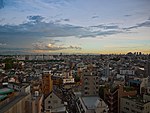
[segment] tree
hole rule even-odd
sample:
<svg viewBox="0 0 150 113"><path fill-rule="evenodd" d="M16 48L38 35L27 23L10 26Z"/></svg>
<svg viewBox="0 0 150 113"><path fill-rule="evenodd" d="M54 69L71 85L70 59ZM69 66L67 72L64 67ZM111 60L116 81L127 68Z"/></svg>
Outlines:
<svg viewBox="0 0 150 113"><path fill-rule="evenodd" d="M5 68L6 70L14 68L13 67L13 59L11 58L6 58L6 60L5 58L3 62L5 63Z"/></svg>
<svg viewBox="0 0 150 113"><path fill-rule="evenodd" d="M78 76L75 77L75 82L80 82L80 77Z"/></svg>
<svg viewBox="0 0 150 113"><path fill-rule="evenodd" d="M104 91L105 87L103 86L102 85L99 89L99 94L100 98L104 99Z"/></svg>

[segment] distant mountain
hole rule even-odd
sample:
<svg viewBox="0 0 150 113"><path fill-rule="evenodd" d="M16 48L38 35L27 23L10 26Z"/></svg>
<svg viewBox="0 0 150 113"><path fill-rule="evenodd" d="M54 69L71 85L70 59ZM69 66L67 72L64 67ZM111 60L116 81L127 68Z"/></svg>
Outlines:
<svg viewBox="0 0 150 113"><path fill-rule="evenodd" d="M4 8L4 4L3 0L0 0L0 9L3 8Z"/></svg>

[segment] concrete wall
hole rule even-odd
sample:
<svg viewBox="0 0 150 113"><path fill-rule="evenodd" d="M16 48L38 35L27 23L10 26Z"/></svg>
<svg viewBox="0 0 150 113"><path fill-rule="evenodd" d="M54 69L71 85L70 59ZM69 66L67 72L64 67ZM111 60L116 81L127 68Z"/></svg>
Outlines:
<svg viewBox="0 0 150 113"><path fill-rule="evenodd" d="M48 110L56 108L63 106L65 105L63 104L61 99L52 92L44 101L45 105L45 110Z"/></svg>
<svg viewBox="0 0 150 113"><path fill-rule="evenodd" d="M28 113L27 110L29 108L26 108L26 103L25 105L26 99L27 101L30 97L30 95L28 95L26 96L19 101L20 102L15 103L12 107L8 108L6 112L3 113ZM6 105L6 107L7 107L7 106Z"/></svg>

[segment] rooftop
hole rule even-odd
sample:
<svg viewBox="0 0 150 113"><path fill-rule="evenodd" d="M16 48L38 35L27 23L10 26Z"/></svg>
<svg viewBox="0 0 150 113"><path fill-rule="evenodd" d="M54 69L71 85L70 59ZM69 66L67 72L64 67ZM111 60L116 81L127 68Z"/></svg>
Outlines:
<svg viewBox="0 0 150 113"><path fill-rule="evenodd" d="M135 88L128 86L126 86L122 88L124 89L124 90L128 92L129 91L133 91L134 89Z"/></svg>
<svg viewBox="0 0 150 113"><path fill-rule="evenodd" d="M66 111L66 107L64 106L63 106L56 108L52 109L51 113L52 112L65 112Z"/></svg>
<svg viewBox="0 0 150 113"><path fill-rule="evenodd" d="M29 83L24 83L26 82L22 83L9 82L9 84L11 84L16 85L21 87L25 87L29 86Z"/></svg>
<svg viewBox="0 0 150 113"><path fill-rule="evenodd" d="M129 80L130 83L134 83L139 84L142 82L138 80Z"/></svg>
<svg viewBox="0 0 150 113"><path fill-rule="evenodd" d="M148 101L143 99L142 97L138 96L131 96L133 97L127 96L129 97L121 97L123 98L131 100L135 102L137 103L135 104L141 104L142 105L148 102L150 101Z"/></svg>
<svg viewBox="0 0 150 113"><path fill-rule="evenodd" d="M15 91L12 89L7 88L3 88L1 89L0 90L0 94L2 95L13 92Z"/></svg>
<svg viewBox="0 0 150 113"><path fill-rule="evenodd" d="M0 100L4 99L4 98L8 96L6 95L0 95Z"/></svg>
<svg viewBox="0 0 150 113"><path fill-rule="evenodd" d="M88 109L95 109L97 107L95 105L98 99L101 99L99 97L95 96L91 96L87 97L84 97L80 98L84 101L83 102L87 108Z"/></svg>

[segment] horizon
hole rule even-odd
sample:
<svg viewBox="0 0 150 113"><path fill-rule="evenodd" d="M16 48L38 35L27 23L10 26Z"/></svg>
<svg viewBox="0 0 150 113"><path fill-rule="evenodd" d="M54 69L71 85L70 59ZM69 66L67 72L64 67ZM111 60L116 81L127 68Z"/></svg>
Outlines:
<svg viewBox="0 0 150 113"><path fill-rule="evenodd" d="M141 52L144 54L150 54L150 13L150 0L125 0L111 0L113 1L105 0L28 0L0 0L0 19L0 55L11 54L53 54L57 53L74 54L126 54L129 52Z"/></svg>

